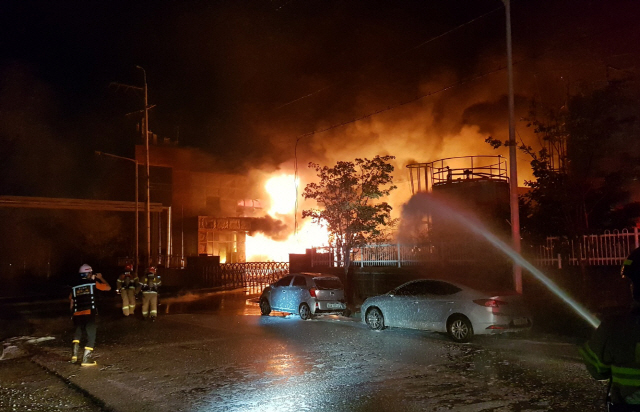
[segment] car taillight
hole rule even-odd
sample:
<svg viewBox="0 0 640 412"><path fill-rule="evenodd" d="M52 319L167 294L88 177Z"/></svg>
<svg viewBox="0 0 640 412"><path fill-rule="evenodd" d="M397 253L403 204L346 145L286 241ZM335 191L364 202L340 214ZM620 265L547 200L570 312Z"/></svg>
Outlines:
<svg viewBox="0 0 640 412"><path fill-rule="evenodd" d="M473 302L479 305L487 307L499 307L507 304L506 302L497 300L495 299L477 299L479 300L474 300Z"/></svg>
<svg viewBox="0 0 640 412"><path fill-rule="evenodd" d="M312 289L309 289L310 296L315 298L316 296L316 289L314 288L310 288Z"/></svg>

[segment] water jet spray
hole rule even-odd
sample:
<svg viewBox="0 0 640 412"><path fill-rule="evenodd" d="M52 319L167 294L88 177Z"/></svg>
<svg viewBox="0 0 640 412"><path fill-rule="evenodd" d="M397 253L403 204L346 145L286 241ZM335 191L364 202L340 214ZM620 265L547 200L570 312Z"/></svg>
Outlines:
<svg viewBox="0 0 640 412"><path fill-rule="evenodd" d="M484 238L496 248L529 272L551 291L568 305L580 316L596 329L599 325L600 321L584 307L565 292L543 273L505 243L492 233L477 220L456 209L448 202L446 203L436 198L433 194L425 193L418 193L411 198L408 203L404 205L403 212L403 221L405 221L405 214L409 221L414 221L417 214L423 215L428 214L442 216L449 220L456 221L458 225L463 225L474 233Z"/></svg>

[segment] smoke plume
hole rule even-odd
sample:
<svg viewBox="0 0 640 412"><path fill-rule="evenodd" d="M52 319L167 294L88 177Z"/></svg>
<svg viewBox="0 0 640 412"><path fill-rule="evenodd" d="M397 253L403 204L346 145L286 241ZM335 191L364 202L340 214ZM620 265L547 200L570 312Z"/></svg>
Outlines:
<svg viewBox="0 0 640 412"><path fill-rule="evenodd" d="M277 241L285 241L290 234L290 229L285 223L280 220L275 219L268 215L267 216L252 219L252 230L250 233L251 237L256 233L261 233L270 238Z"/></svg>

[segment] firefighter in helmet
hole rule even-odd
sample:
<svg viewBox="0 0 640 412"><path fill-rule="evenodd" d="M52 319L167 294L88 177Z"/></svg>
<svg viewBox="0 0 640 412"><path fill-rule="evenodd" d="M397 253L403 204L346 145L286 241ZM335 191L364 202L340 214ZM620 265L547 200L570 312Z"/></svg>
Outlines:
<svg viewBox="0 0 640 412"><path fill-rule="evenodd" d="M151 266L145 271L145 275L141 282L140 282L143 295L142 314L145 319L149 318L153 321L156 319L157 315L158 289L161 284L161 279L159 275L157 275L155 267Z"/></svg>
<svg viewBox="0 0 640 412"><path fill-rule="evenodd" d="M117 293L121 294L122 302L122 309L124 316L134 315L136 305L135 296L140 290L139 280L133 269L133 264L126 264L123 273L117 278Z"/></svg>
<svg viewBox="0 0 640 412"><path fill-rule="evenodd" d="M80 341L84 333L87 337L81 364L83 366L91 366L97 364L92 359L92 353L94 349L96 337L96 317L97 313L96 304L96 290L105 291L111 290L110 286L100 273L94 273L92 268L87 264L83 264L79 269L79 274L75 277L71 287L71 292L69 296L73 322L75 326L75 330L73 342L73 349L71 363L77 363L80 350Z"/></svg>
<svg viewBox="0 0 640 412"><path fill-rule="evenodd" d="M607 399L608 411L640 411L640 247L631 253L623 263L621 273L623 278L629 281L633 303L632 307L626 314L603 320L588 342L580 348L580 352L585 362L588 372L597 380L610 380L610 387Z"/></svg>

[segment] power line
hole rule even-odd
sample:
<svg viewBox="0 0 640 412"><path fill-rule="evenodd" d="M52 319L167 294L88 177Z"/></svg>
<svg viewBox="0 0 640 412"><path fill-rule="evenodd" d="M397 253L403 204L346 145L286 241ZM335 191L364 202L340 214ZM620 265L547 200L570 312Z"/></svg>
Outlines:
<svg viewBox="0 0 640 412"><path fill-rule="evenodd" d="M479 16L474 18L464 23L427 40L417 45L405 50L398 54L388 58L377 61L377 64L373 64L372 67L379 66L389 62L393 62L397 63L399 58L409 53L446 36L464 27L482 19L502 9L499 7ZM315 95L323 91L347 82L345 81L342 81L326 86L281 105L273 109L273 111L279 110L285 107L310 97Z"/></svg>
<svg viewBox="0 0 640 412"><path fill-rule="evenodd" d="M382 109L361 116L350 120L332 125L322 129L302 134L296 137L294 152L294 177L296 197L294 215L294 234L297 234L298 186L298 172L297 147L300 140L307 137L322 133L375 116L376 115L410 104L423 99L449 90L499 72L504 70L508 67L505 65L469 78L461 80L436 90ZM611 30L602 30L587 36L583 36L576 38L572 41L554 45L551 46L534 56L523 58L517 61L513 62L513 66L532 59L537 58L546 54L561 46L566 46L580 41L584 41L585 37L589 37L600 36L607 33L623 30L621 26L618 26ZM399 57L411 51L419 48L448 34L452 33L456 30L483 18L502 8L497 8L422 43L397 55ZM311 96L322 91L332 87L332 84L314 92L296 99L273 110L281 108Z"/></svg>

